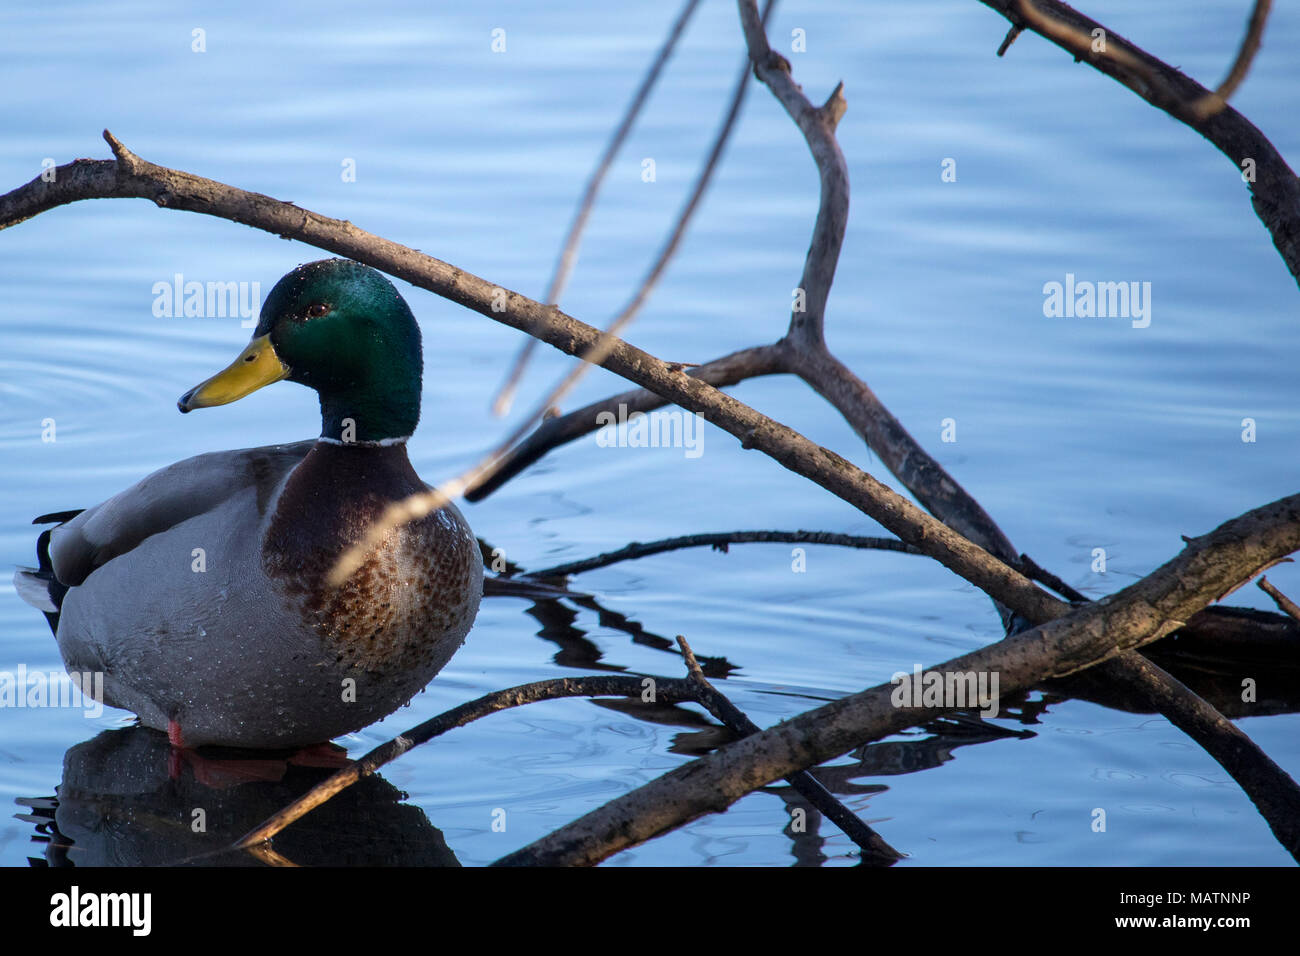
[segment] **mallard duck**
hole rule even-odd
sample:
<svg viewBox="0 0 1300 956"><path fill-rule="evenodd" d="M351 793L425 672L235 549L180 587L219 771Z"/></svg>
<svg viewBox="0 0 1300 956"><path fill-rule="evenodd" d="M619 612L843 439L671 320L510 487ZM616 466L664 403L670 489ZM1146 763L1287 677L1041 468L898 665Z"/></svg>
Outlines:
<svg viewBox="0 0 1300 956"><path fill-rule="evenodd" d="M482 596L483 566L480 550L462 514L451 504L393 532L343 587L331 588L324 579L337 556L360 537L388 503L426 489L408 459L406 446L420 415L422 356L419 327L397 289L377 271L352 261L333 259L301 265L278 281L265 301L252 340L229 367L181 396L180 412L230 403L280 379L307 385L319 394L323 430L315 441L203 454L163 468L95 508L36 519L62 522L39 537L40 569L19 569L18 591L48 614L68 672L103 674L102 702L134 712L145 726L168 732L174 745L291 748L320 743L380 720L416 695L450 659L471 629Z"/></svg>

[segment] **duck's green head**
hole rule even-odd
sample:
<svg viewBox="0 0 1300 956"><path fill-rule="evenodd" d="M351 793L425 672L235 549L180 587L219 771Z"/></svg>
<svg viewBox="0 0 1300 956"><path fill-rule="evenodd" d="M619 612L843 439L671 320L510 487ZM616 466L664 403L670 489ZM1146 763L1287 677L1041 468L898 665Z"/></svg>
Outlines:
<svg viewBox="0 0 1300 956"><path fill-rule="evenodd" d="M306 385L319 392L322 413L322 437L343 443L394 440L411 436L419 420L422 371L421 335L413 314L392 283L374 269L349 260L329 259L302 265L285 275L267 296L251 343L229 367L185 394L177 404L181 412L232 402L283 378Z"/></svg>

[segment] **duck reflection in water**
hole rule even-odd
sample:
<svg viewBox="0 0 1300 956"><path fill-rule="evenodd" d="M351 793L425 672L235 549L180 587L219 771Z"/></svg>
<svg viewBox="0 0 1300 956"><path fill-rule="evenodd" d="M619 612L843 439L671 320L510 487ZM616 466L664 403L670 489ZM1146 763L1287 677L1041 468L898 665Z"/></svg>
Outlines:
<svg viewBox="0 0 1300 956"><path fill-rule="evenodd" d="M36 826L35 840L44 844L43 858L31 859L36 866L261 865L255 855L229 849L243 834L335 772L333 767L302 765L301 756L279 757L263 753L238 755L235 751L206 751L204 757L174 750L165 736L143 727L105 731L67 751L57 797L19 799L29 809L23 818ZM284 860L300 865L393 866L459 866L458 860L420 808L404 803L405 795L378 775L367 775L276 836L276 853Z"/></svg>

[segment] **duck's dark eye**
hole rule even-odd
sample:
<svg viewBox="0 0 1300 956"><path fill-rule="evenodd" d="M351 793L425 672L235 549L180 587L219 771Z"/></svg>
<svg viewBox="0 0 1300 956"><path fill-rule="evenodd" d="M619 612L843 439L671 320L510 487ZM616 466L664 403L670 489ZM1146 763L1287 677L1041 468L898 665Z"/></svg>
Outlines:
<svg viewBox="0 0 1300 956"><path fill-rule="evenodd" d="M323 303L313 303L308 306L305 313L307 317L312 318L320 317L326 315L331 309L330 305Z"/></svg>

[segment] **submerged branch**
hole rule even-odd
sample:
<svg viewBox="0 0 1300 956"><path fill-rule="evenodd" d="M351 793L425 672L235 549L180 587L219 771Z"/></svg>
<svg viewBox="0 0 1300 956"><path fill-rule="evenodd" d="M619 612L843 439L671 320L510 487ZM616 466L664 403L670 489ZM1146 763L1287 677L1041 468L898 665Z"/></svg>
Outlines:
<svg viewBox="0 0 1300 956"><path fill-rule="evenodd" d="M1002 531L978 503L928 455L866 385L826 350L823 333L824 307L843 234L841 218L847 214L847 178L841 171L843 160L834 136L835 118L817 124L818 113L789 78L790 64L770 49L751 0L739 0L740 15L756 70L804 132L822 178L822 200L804 274L804 284L814 283L811 316L793 315L787 336L776 348L783 370L795 372L833 404L893 472L932 514L1012 567L1027 567ZM1108 672L1127 675L1130 687L1148 692L1148 701L1214 753L1222 753L1225 734L1236 729L1200 698L1134 653L1125 652L1106 666ZM1251 793L1252 773L1269 780L1267 756L1252 746L1234 748L1239 758L1229 769ZM1015 612L990 593L1001 609L1009 636L1058 616L1063 611L1055 608L1045 617ZM1112 51L1111 57L1129 70L1143 75L1148 67L1123 47ZM1059 39L1070 39L1072 28L1048 22L1035 10L1023 13ZM1083 597L1033 563L1034 576L1071 598ZM538 858L527 848L504 862L535 862ZM548 843L552 848L563 845L565 828L533 847ZM1014 37L1010 34L999 55Z"/></svg>
<svg viewBox="0 0 1300 956"><path fill-rule="evenodd" d="M1100 667L1101 674L1121 686L1134 691L1198 744L1229 773L1255 805L1280 843L1296 860L1300 862L1300 787L1243 732L1215 709L1154 663L1140 654L1130 652Z"/></svg>
<svg viewBox="0 0 1300 956"><path fill-rule="evenodd" d="M1299 547L1295 495L1240 517L1195 542L1169 564L1111 598L1072 610L1018 573L1024 562L978 503L933 462L864 384L825 349L825 311L848 216L848 173L833 132L845 107L840 86L820 108L812 105L791 78L789 63L769 47L754 1L740 0L740 14L754 68L803 132L821 178L821 203L789 328L780 343L752 350L753 367L798 374L834 405L937 519L931 517L841 457L717 390L736 370L702 367L687 373L559 311L490 284L429 256L293 205L143 161L105 131L117 161L77 160L0 198L0 229L67 202L90 198L137 197L254 226L365 262L641 384L637 401L675 402L844 499L898 535L900 548L934 557L1009 609L1035 628L947 664L957 670L996 669L1007 691L1114 659L1106 668L1151 696L1174 723L1191 733L1235 776L1268 780L1266 758L1231 738L1235 728L1182 686L1129 651L1174 630L1212 599L1237 587L1264 565ZM502 862L590 862L728 803L755 788L942 711L885 710L887 686L847 698L760 733L634 791ZM1243 48L1219 95L1212 93L1123 39L1108 33L1100 54L1087 44L1096 25L1067 6L1049 0L984 3L1039 32L1206 136L1235 162L1257 169L1251 199L1293 275L1300 281L1300 183L1263 134L1228 106L1205 112L1206 97L1226 97L1246 73L1269 6L1258 2ZM476 469L388 515L389 527L429 512L482 480L540 415L540 411ZM338 774L337 791L413 745L405 734ZM673 250L702 190L697 189L659 261L628 308L635 313ZM1247 788L1263 812L1294 811L1294 793L1271 805ZM1294 832L1268 818L1275 831L1294 852ZM730 119L702 176L705 183L725 139ZM554 434L574 434L588 423L573 419ZM240 846L263 843L263 826L241 840ZM730 115L733 120L745 87L742 77ZM380 539L387 528L376 528L368 544ZM1284 792L1289 776L1272 780Z"/></svg>
<svg viewBox="0 0 1300 956"><path fill-rule="evenodd" d="M655 703L672 704L693 700L693 690L688 681L680 679L642 678L627 676L591 676L545 680L490 693L425 721L352 762L264 821L236 842L235 848L248 848L264 843L292 823L356 782L415 747L447 732L499 711L540 701L566 698L607 696L640 697L646 692L645 680L651 680Z"/></svg>
<svg viewBox="0 0 1300 956"><path fill-rule="evenodd" d="M1249 580L1261 567L1300 548L1300 495L1294 495L1253 510L1190 542L1180 554L1146 577L1110 597L1075 609L1072 613L947 662L931 670L946 673L998 673L1000 694L1026 689L1047 678L1074 673L1165 636L1201 608ZM589 865L706 813L722 811L745 794L776 779L844 754L856 746L951 712L955 707L929 708L895 704L896 686L887 683L817 708L668 773L498 861L498 865Z"/></svg>
<svg viewBox="0 0 1300 956"><path fill-rule="evenodd" d="M801 543L831 545L860 549L885 550L913 554L922 554L918 549L895 538L857 536L828 532L800 531L743 531L695 534L663 539L647 543L633 542L620 549L580 560L525 573L525 578L549 578L569 576L612 565L621 562L682 549L708 546L726 552L728 545L744 543Z"/></svg>
<svg viewBox="0 0 1300 956"><path fill-rule="evenodd" d="M805 769L785 777L786 781L812 805L854 841L862 851L864 863L875 866L890 866L905 856L890 845L831 793L819 780ZM760 732L760 728L707 680L689 644L680 634L677 639L688 669L688 682L692 685L698 702L734 733L743 738Z"/></svg>

